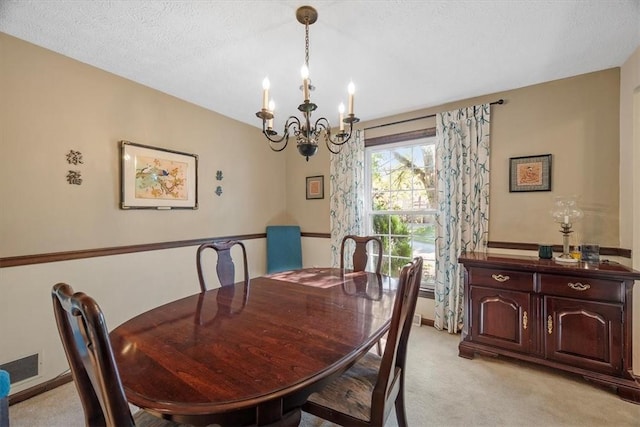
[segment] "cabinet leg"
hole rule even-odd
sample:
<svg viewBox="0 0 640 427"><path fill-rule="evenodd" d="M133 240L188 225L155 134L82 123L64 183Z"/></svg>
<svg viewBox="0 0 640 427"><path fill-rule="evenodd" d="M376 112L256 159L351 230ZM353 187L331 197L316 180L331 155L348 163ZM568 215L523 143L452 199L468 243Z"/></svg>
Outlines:
<svg viewBox="0 0 640 427"><path fill-rule="evenodd" d="M474 349L469 349L461 345L459 345L459 357L465 358L468 359L474 359L475 353Z"/></svg>

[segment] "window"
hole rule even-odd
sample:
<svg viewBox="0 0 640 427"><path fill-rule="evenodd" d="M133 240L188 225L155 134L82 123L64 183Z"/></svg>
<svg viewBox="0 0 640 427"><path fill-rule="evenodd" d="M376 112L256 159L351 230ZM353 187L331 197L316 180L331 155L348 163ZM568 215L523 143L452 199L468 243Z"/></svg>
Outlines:
<svg viewBox="0 0 640 427"><path fill-rule="evenodd" d="M397 278L401 268L414 257L421 256L424 260L423 275L421 289L433 291L435 277L435 211L436 207L435 172L435 137L425 137L396 143L372 146L365 148L365 203L366 225L369 233L380 237L383 243L383 254L382 273Z"/></svg>

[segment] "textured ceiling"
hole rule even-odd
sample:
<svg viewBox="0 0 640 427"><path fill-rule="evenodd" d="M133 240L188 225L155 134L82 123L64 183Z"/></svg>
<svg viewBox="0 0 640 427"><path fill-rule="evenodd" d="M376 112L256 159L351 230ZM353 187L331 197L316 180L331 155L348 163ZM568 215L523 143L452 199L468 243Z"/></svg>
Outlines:
<svg viewBox="0 0 640 427"><path fill-rule="evenodd" d="M640 0L596 0L426 1L119 1L21 1L0 0L0 31L255 126L261 125L255 115L261 106L261 83L266 75L271 81L271 94L276 104L277 128L301 101L299 69L304 60L304 27L295 20L296 7L309 3L318 10L319 20L310 27L310 76L316 89L311 99L319 105L318 112L336 123L338 103L347 101L347 84L352 79L356 86L355 111L363 121L459 100L622 65L640 44Z"/></svg>

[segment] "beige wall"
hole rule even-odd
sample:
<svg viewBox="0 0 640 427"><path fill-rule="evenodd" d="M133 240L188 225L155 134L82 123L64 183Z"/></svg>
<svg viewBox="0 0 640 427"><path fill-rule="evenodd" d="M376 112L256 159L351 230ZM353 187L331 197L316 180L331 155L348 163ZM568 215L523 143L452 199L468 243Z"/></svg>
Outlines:
<svg viewBox="0 0 640 427"><path fill-rule="evenodd" d="M287 149L287 171L286 178L287 200L287 212L301 228L304 232L326 233L330 232L329 219L329 196L330 192L329 171L329 152L322 142L317 153L307 161L298 152L293 137ZM324 199L306 200L306 177L324 175Z"/></svg>
<svg viewBox="0 0 640 427"><path fill-rule="evenodd" d="M633 268L640 270L640 45L621 68L620 101L620 234L621 245L632 248ZM635 373L640 371L640 319L640 281L636 281L633 305L634 307L633 341L636 347L633 362Z"/></svg>
<svg viewBox="0 0 640 427"><path fill-rule="evenodd" d="M0 257L225 235L264 232L265 224L286 212L285 157L269 150L257 129L151 89L0 33L2 50L0 118L3 166L0 170L0 181L13 184L0 186L1 213L0 222ZM119 210L119 171L118 141L122 140L199 154L199 209L169 211ZM83 185L69 185L64 178L69 168L82 171ZM66 154L72 149L82 152L84 163L76 167L66 163ZM219 183L224 188L222 196L215 195L214 190ZM215 179L216 170L223 170L224 178L219 182Z"/></svg>
<svg viewBox="0 0 640 427"><path fill-rule="evenodd" d="M638 149L633 142L634 123L640 116L640 111L633 109L634 95L640 86L640 47L638 47L621 68L620 81L620 116L619 120L620 132L620 151L619 155L620 163L620 241L622 247L631 248L633 239L634 210L634 194L639 194L640 186L638 179L630 179L637 170L638 165L635 161L635 153Z"/></svg>
<svg viewBox="0 0 640 427"><path fill-rule="evenodd" d="M229 235L264 232L265 225L286 217L286 157L269 149L257 129L116 76L0 33L0 180L6 184L0 187L0 257L4 257ZM67 366L54 323L50 294L52 284L63 280L97 298L111 328L149 308L199 291L195 269L195 246L176 249L0 269L0 338L0 364L35 353L41 353L41 376L12 386L14 393L54 377L66 370ZM117 142L122 139L199 155L199 209L169 211L119 210L119 159ZM266 245L264 239L246 241L249 253L251 277L264 274ZM64 178L69 168L82 170L83 185L69 185ZM66 164L66 154L72 149L82 152L84 163L76 167ZM224 178L220 183L215 178L215 170L223 170ZM215 196L214 191L219 183L224 188L222 196Z"/></svg>

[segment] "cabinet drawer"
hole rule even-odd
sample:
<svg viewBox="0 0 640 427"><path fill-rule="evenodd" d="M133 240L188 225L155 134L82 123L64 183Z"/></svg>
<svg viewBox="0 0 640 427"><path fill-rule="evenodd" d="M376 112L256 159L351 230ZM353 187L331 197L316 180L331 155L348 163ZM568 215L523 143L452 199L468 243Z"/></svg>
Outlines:
<svg viewBox="0 0 640 427"><path fill-rule="evenodd" d="M592 300L619 302L624 302L625 289L623 282L611 280L594 279L590 278L558 275L540 274L541 293L545 294Z"/></svg>
<svg viewBox="0 0 640 427"><path fill-rule="evenodd" d="M529 292L534 292L534 273L530 272L526 272L509 270L491 269L477 268L473 267L468 270L469 278L469 282L473 285L479 285L496 288L517 290Z"/></svg>

